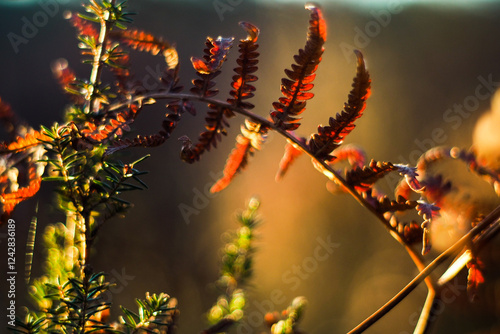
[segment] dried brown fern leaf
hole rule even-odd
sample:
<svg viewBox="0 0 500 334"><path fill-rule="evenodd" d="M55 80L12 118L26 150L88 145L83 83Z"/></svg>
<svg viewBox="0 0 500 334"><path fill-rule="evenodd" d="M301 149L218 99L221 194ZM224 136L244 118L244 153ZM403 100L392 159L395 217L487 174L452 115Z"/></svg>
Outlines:
<svg viewBox="0 0 500 334"><path fill-rule="evenodd" d="M221 191L228 186L235 176L247 166L249 158L256 150L260 150L262 144L265 140L265 134L268 130L262 130L260 124L251 121L247 119L244 126L241 127L241 135L238 135L236 139L236 146L229 156L224 167L223 176L211 187L210 191L213 193Z"/></svg>
<svg viewBox="0 0 500 334"><path fill-rule="evenodd" d="M362 193L362 197L370 204L379 212L384 214L388 212L401 212L413 209L419 204L415 201L408 200L400 196L395 200L391 200L387 195L379 193L375 189L371 188Z"/></svg>
<svg viewBox="0 0 500 334"><path fill-rule="evenodd" d="M182 114L186 109L182 106L186 103L182 101L177 101L169 104L166 108L170 111L165 116L165 118L162 123L162 130L157 134L146 136L138 135L132 139L127 138L115 140L111 144L106 150L104 154L104 157L115 153L121 150L132 147L155 147L161 145L168 139L180 120Z"/></svg>
<svg viewBox="0 0 500 334"><path fill-rule="evenodd" d="M211 80L220 74L220 69L226 58L229 51L232 46L234 38L225 38L219 37L215 39L208 37L206 43L203 59L192 57L191 60L194 68L201 79L192 80L194 87L191 88L191 92L198 95L206 97L212 97L218 94L218 89L213 89L215 82ZM190 139L186 136L181 137L183 142L181 153L182 160L189 163L193 163L199 160L201 156L204 152L216 147L223 135L227 135L226 127L230 126L227 119L234 116L234 113L228 109L208 102L208 110L206 118L205 131L201 133L197 144L193 145Z"/></svg>
<svg viewBox="0 0 500 334"><path fill-rule="evenodd" d="M392 229L392 233L395 233L405 240L405 244L410 245L422 242L423 234L423 230L420 225L416 221L406 222L401 222L392 212L388 212L383 215L389 222Z"/></svg>
<svg viewBox="0 0 500 334"><path fill-rule="evenodd" d="M314 84L312 83L316 76L315 72L320 62L324 50L323 45L326 40L326 25L320 8L312 4L307 4L305 8L311 11L307 40L304 49L299 49L298 54L294 56L295 64L292 64L292 69L286 69L285 72L288 78L282 78L281 91L284 97L279 98L278 102L273 103L273 111L270 112L271 119L277 127L283 130L289 131L297 129L300 125L298 116L305 110L306 102L315 95L309 91L313 88Z"/></svg>
<svg viewBox="0 0 500 334"><path fill-rule="evenodd" d="M348 102L344 104L344 110L334 118L330 117L328 126L318 126L318 133L311 136L308 144L311 151L317 158L330 161L334 158L329 154L337 147L343 143L344 137L350 133L355 127L354 122L362 115L366 105L366 101L370 94L371 80L362 55L359 51L355 51L357 58L357 72L352 85L352 89L348 96Z"/></svg>
<svg viewBox="0 0 500 334"><path fill-rule="evenodd" d="M399 197L395 200L391 200L386 196L384 196L378 200L379 204L377 208L378 211L383 213L387 212L406 211L414 208L419 204L415 201L408 200L403 197Z"/></svg>
<svg viewBox="0 0 500 334"><path fill-rule="evenodd" d="M221 139L223 135L227 135L226 127L228 127L227 116L228 114L225 108L220 107L213 104L208 104L209 108L215 108L215 110L209 110L205 119L206 123L205 126L206 130L200 134L198 142L196 145L192 145L191 142L187 136L184 136L183 142L187 145L183 145L181 154L182 160L189 163L193 163L199 160L201 156L205 151L209 151L212 147L216 148L218 143Z"/></svg>
<svg viewBox="0 0 500 334"><path fill-rule="evenodd" d="M346 172L346 182L349 186L353 187L359 191L365 191L371 188L374 183L385 176L392 171L397 169L392 163L388 162L383 162L371 160L370 164L361 168L356 167Z"/></svg>
<svg viewBox="0 0 500 334"><path fill-rule="evenodd" d="M201 88L201 92L204 97L207 94L204 86L208 85L211 79L212 79L221 72L218 72L226 60L229 51L233 45L234 37L225 38L220 36L215 39L208 37L205 43L205 49L203 49L203 59L191 57L191 62L198 75L203 79L203 84L199 87L193 80L194 88ZM200 93L195 89L190 89L194 93ZM204 77L204 75L210 76L208 78Z"/></svg>
<svg viewBox="0 0 500 334"><path fill-rule="evenodd" d="M258 58L259 54L257 51L258 47L257 40L258 40L259 30L256 26L246 22L240 22L240 26L246 30L248 34L247 38L243 40L240 40L239 49L239 53L240 55L237 61L238 66L234 70L237 74L233 76L231 85L233 88L230 92L231 97L226 101L235 106L247 109L251 109L255 106L248 102L244 101L254 96L255 87L249 83L257 81L257 76L253 74L257 71Z"/></svg>
<svg viewBox="0 0 500 334"><path fill-rule="evenodd" d="M113 142L112 145L107 148L103 156L105 157L109 155L113 154L121 150L132 147L154 147L158 146L162 144L166 141L165 137L159 134L152 134L154 135L146 136L138 135L132 139L127 138L118 140Z"/></svg>

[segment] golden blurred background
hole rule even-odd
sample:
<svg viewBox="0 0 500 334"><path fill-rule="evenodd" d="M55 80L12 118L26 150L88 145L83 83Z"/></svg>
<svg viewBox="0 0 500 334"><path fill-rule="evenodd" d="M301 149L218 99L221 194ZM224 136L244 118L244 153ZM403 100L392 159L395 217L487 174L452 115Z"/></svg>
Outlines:
<svg viewBox="0 0 500 334"><path fill-rule="evenodd" d="M237 333L257 332L264 312L284 309L295 296L303 295L310 301L301 328L310 333L345 333L377 309L403 287L417 272L406 252L385 230L381 224L348 195L332 195L325 189L326 178L315 170L307 157L299 159L281 182L275 183L274 178L285 142L279 135L271 134L262 151L256 153L245 172L220 194L210 195L207 190L221 171L243 118L234 119L228 135L216 150L206 153L198 163L189 166L178 159L181 143L175 139L185 134L194 139L203 128L204 108L200 104L197 118L186 115L167 143L154 150L133 149L122 155L126 162L148 153L152 155L141 167L151 172L142 179L150 186L148 191L125 196L136 205L124 219L114 219L103 228L91 261L97 271L106 271L118 286L110 298L115 303L111 317L119 316L118 304L134 309L134 299L143 297L145 292L165 292L179 299L181 314L179 326L182 333L198 332L206 326L203 316L219 294L212 283L217 279L222 233L236 227L235 215L253 194L260 198L262 217L246 322ZM360 144L371 159L414 164L422 151L436 145L471 147L474 124L488 108L500 75L500 2L457 2L381 1L374 2L320 1L328 24L328 39L313 90L315 98L308 102L298 134L308 136L343 108L355 71L353 48L363 51L372 77L372 92L365 113L345 142ZM300 2L236 0L171 1L129 0L129 9L137 13L133 25L163 37L177 46L181 63L181 77L187 91L195 75L188 58L201 56L206 35L245 37L237 22L248 21L260 27L260 59L254 111L265 116L280 95L280 80L292 62L292 57L305 43L309 14ZM27 42L13 47L8 33L22 35L25 22L45 10L40 3L2 1L0 8L0 96L33 126L60 121L67 100L52 77L50 67L55 60L64 57L82 78L89 76L89 66L81 64L74 30L63 18L63 11L80 9L75 3L60 0L54 14ZM463 272L457 279L453 301L445 305L435 326L434 333L497 333L500 327L500 283L491 282L477 303L469 304L465 290L466 276ZM425 287L420 287L395 309L370 329L367 333L411 333L426 295ZM47 183L38 197L38 231L33 276L40 275L43 259L40 237L45 226L63 219L51 202L53 186ZM20 204L14 216L18 227L18 261L22 261L27 228L36 204L35 200ZM158 130L165 110L157 106L145 110L133 130L147 135ZM137 79L150 80L162 59L131 53ZM221 99L226 98L237 53L235 48L217 81ZM478 179L467 179L465 192L474 196ZM490 259L500 261L498 246L487 250ZM486 187L481 192L491 191L481 203L494 204L493 192ZM28 304L22 297L23 282L19 281L18 305ZM498 121L486 121L498 139ZM183 205L193 208L193 215L182 214ZM493 280L499 269L488 268L487 273ZM454 164L447 168L465 171L464 165ZM393 178L381 187L394 187ZM317 256L319 246L327 252ZM4 255L5 241L0 246ZM456 105L465 107L457 112Z"/></svg>

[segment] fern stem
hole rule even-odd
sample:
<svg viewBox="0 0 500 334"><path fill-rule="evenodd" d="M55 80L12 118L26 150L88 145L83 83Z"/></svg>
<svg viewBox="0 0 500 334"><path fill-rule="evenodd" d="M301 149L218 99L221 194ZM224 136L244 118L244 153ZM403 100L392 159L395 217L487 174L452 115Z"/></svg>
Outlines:
<svg viewBox="0 0 500 334"><path fill-rule="evenodd" d="M436 304L437 299L436 298L436 293L434 289L429 289L427 295L425 302L413 334L423 334L427 333L430 327L431 323L437 316L434 312ZM428 276L426 279L427 280Z"/></svg>

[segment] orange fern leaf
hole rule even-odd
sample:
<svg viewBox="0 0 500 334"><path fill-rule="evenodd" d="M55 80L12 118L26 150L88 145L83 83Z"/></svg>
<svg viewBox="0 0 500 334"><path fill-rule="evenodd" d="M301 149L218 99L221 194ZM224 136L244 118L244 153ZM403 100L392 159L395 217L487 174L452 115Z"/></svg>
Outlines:
<svg viewBox="0 0 500 334"><path fill-rule="evenodd" d="M248 157L252 148L249 139L239 134L236 140L236 147L232 151L228 159L223 172L223 177L221 178L211 187L210 192L215 193L220 191L227 187L239 171L246 167L248 163Z"/></svg>
<svg viewBox="0 0 500 334"><path fill-rule="evenodd" d="M353 144L351 144L340 147L334 151L335 156L334 163L336 163L347 160L350 166L354 167L355 166L362 168L365 163L366 159L366 154L362 148Z"/></svg>
<svg viewBox="0 0 500 334"><path fill-rule="evenodd" d="M302 155L303 151L295 144L289 141L288 141L285 146L284 154L279 164L279 167L275 179L276 181L280 181L284 176L290 167L296 159ZM300 141L305 144L305 138L300 138Z"/></svg>
<svg viewBox="0 0 500 334"><path fill-rule="evenodd" d="M280 128L287 131L297 129L300 125L298 116L305 110L306 102L315 95L309 91L313 88L314 84L312 83L315 78L315 72L320 62L324 50L323 45L326 39L326 25L321 10L314 5L308 4L305 8L311 11L308 34L306 44L304 48L299 50L298 54L294 56L296 64L292 64L292 70L285 70L287 77L282 79L281 91L284 97L279 98L278 102L273 103L274 111L271 112L271 118L275 125Z"/></svg>
<svg viewBox="0 0 500 334"><path fill-rule="evenodd" d="M95 26L90 22L84 19L77 15L71 14L73 13L68 12L68 14L66 14L65 18L70 20L71 24L75 27L79 35L83 35L87 36L92 37L96 40L98 39L99 33Z"/></svg>
<svg viewBox="0 0 500 334"><path fill-rule="evenodd" d="M147 52L153 54L151 55L156 55L172 47L169 43L161 38L158 38L151 34L137 29L128 29L126 30L117 30L110 33L111 38L119 40L126 45L135 50Z"/></svg>
<svg viewBox="0 0 500 334"><path fill-rule="evenodd" d="M265 130L261 128L260 124L252 122L247 119L244 126L241 127L242 134L237 136L236 141L236 146L233 150L228 158L223 172L223 176L211 187L210 191L213 193L221 191L228 186L235 176L247 166L249 158L256 150L260 150L262 144L265 139Z"/></svg>
<svg viewBox="0 0 500 334"><path fill-rule="evenodd" d="M473 301L476 299L479 286L486 282L482 272L484 265L477 257L473 257L473 259L467 263L468 272L467 281L467 292L470 300Z"/></svg>
<svg viewBox="0 0 500 334"><path fill-rule="evenodd" d="M355 128L354 121L362 116L364 110L366 105L366 101L370 94L370 90L371 80L362 55L359 51L355 51L358 60L357 65L357 72L348 97L348 102L344 104L344 110L334 118L330 117L328 126L318 126L318 133L311 136L309 143L309 147L312 153L318 158L332 161L333 157L329 154L343 142L344 137L350 133Z"/></svg>
<svg viewBox="0 0 500 334"><path fill-rule="evenodd" d="M0 202L3 206L2 221L9 217L16 205L23 201L32 197L39 191L41 184L42 179L37 173L36 167L30 167L29 172L29 185L20 188L13 192L0 194Z"/></svg>
<svg viewBox="0 0 500 334"><path fill-rule="evenodd" d="M24 136L26 137L18 137L15 141L8 144L2 143L0 149L0 153L15 153L24 151L40 144L40 141L47 140L51 139L38 131L34 131L33 133L29 133Z"/></svg>

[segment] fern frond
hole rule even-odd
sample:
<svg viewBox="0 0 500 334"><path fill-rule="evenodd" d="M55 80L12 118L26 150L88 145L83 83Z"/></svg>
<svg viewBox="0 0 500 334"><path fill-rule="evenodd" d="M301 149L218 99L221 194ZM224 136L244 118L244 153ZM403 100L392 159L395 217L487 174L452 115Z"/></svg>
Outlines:
<svg viewBox="0 0 500 334"><path fill-rule="evenodd" d="M113 154L121 150L132 147L155 147L160 145L164 143L166 139L165 137L159 134L153 134L155 135L145 136L138 135L132 139L120 139L114 142L113 142L111 146L107 148L103 156L105 157L109 155Z"/></svg>
<svg viewBox="0 0 500 334"><path fill-rule="evenodd" d="M406 222L400 222L396 216L392 212L388 212L383 215L389 222L393 232L396 233L404 239L406 244L410 245L421 242L423 237L423 230L420 225L416 221Z"/></svg>
<svg viewBox="0 0 500 334"><path fill-rule="evenodd" d="M181 156L184 162L193 163L199 160L201 156L204 152L217 147L217 143L222 139L222 135L227 135L226 127L230 125L229 124L226 119L235 115L227 109L212 104L208 104L209 108L213 108L216 110L209 110L205 119L206 121L205 128L207 130L201 133L197 144L193 146L187 136L183 136L185 145L183 145Z"/></svg>
<svg viewBox="0 0 500 334"><path fill-rule="evenodd" d="M151 34L137 29L128 29L126 30L118 30L110 32L110 37L119 41L131 48L138 51L142 51L150 53L153 55L157 55L158 53L163 51L171 47L169 43L161 38L158 38Z"/></svg>
<svg viewBox="0 0 500 334"><path fill-rule="evenodd" d="M356 167L362 168L366 161L366 154L362 148L353 144L349 144L338 148L334 151L335 157L331 164L336 163L343 161L347 161L351 167Z"/></svg>
<svg viewBox="0 0 500 334"><path fill-rule="evenodd" d="M275 181L280 181L297 158L301 156L303 152L297 145L289 141L288 140L285 146L284 154L279 164L279 167L275 177ZM305 144L306 139L302 137L298 140Z"/></svg>
<svg viewBox="0 0 500 334"><path fill-rule="evenodd" d="M38 131L34 131L33 133L28 133L23 137L19 136L15 141L7 144L2 142L0 145L0 153L16 153L24 151L36 146L40 145L41 141L50 139L42 133Z"/></svg>
<svg viewBox="0 0 500 334"><path fill-rule="evenodd" d="M401 196L394 200L389 199L387 196L383 196L378 199L378 203L377 210L382 213L388 212L405 211L416 208L415 207L419 204L415 201L408 200Z"/></svg>
<svg viewBox="0 0 500 334"><path fill-rule="evenodd" d="M194 68L201 79L194 79L192 82L194 86L190 91L195 94L206 97L212 97L218 94L218 89L213 89L215 82L211 80L221 73L220 69L232 45L234 38L225 38L219 37L215 39L208 37L206 43L203 59L192 57L191 60ZM205 131L201 133L197 144L193 145L190 139L186 136L181 137L184 144L181 150L181 157L183 161L190 163L198 161L203 153L217 146L217 142L221 140L221 135L227 135L226 129L229 125L227 119L233 117L234 113L230 110L208 102L207 106L209 110L206 117Z"/></svg>
<svg viewBox="0 0 500 334"><path fill-rule="evenodd" d="M86 36L94 38L96 40L98 39L99 33L95 26L90 22L88 20L84 19L78 15L79 14L75 15L72 13L68 13L65 17L69 20L71 24L77 31L79 36Z"/></svg>
<svg viewBox="0 0 500 334"><path fill-rule="evenodd" d="M205 42L206 47L204 50L205 54L202 59L194 57L191 58L192 65L198 74L205 75L214 74L218 72L226 59L227 55L233 44L234 38L224 38L219 36L216 40L211 37L207 37L206 44Z"/></svg>
<svg viewBox="0 0 500 334"><path fill-rule="evenodd" d="M238 74L233 76L231 86L234 88L230 92L231 97L227 101L235 106L248 109L252 109L254 105L248 102L243 101L254 96L255 87L249 83L257 81L257 76L253 74L257 71L258 58L259 54L257 51L258 47L257 41L259 33L259 29L255 26L246 22L240 22L240 26L246 30L248 34L247 38L243 40L240 40L239 49L240 56L237 60L238 67L233 70Z"/></svg>
<svg viewBox="0 0 500 334"><path fill-rule="evenodd" d="M382 178L390 172L397 169L392 163L388 162L378 162L374 160L371 160L370 164L361 168L356 167L346 172L346 180L347 184L355 188L360 191L365 191L369 189L375 182Z"/></svg>
<svg viewBox="0 0 500 334"><path fill-rule="evenodd" d="M111 139L115 136L119 137L123 135L124 131L131 131L129 126L133 120L127 117L122 113L119 113L115 118L110 118L106 124L97 125L91 122L86 122L84 128L80 132L85 139L91 142L98 143L104 143Z"/></svg>
<svg viewBox="0 0 500 334"><path fill-rule="evenodd" d="M247 119L244 126L241 127L242 134L237 136L236 141L236 146L233 150L228 158L223 172L223 176L211 187L210 191L213 193L218 192L226 188L235 176L247 166L249 157L257 150L260 150L261 146L265 139L265 131L261 128L260 124L252 122Z"/></svg>
<svg viewBox="0 0 500 334"><path fill-rule="evenodd" d="M328 126L318 126L318 133L311 136L309 143L309 147L311 151L317 158L327 160L332 160L333 158L330 154L335 148L342 144L344 139L355 127L354 122L362 115L366 105L366 101L370 94L370 90L371 80L362 55L360 51L355 51L357 58L357 72L352 85L352 89L348 96L348 102L344 104L344 110L334 118L330 117Z"/></svg>
<svg viewBox="0 0 500 334"><path fill-rule="evenodd" d="M320 62L324 50L323 45L326 39L326 25L321 11L316 5L308 4L305 8L311 11L307 40L304 49L299 49L298 54L294 56L295 64L292 64L292 69L284 70L287 77L282 79L281 91L284 97L279 98L278 102L273 103L274 111L271 112L271 119L278 128L289 131L297 129L300 125L298 116L305 110L306 102L315 95L309 91L313 88L314 84L312 83L315 78L315 72Z"/></svg>

